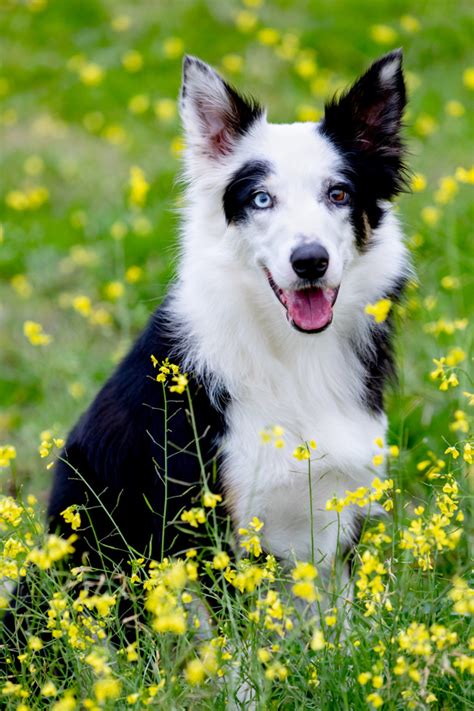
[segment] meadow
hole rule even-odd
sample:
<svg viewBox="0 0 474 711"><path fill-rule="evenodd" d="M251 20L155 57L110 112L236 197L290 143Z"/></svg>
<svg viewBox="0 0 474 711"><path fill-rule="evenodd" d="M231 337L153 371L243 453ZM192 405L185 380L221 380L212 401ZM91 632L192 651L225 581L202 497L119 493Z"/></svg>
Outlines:
<svg viewBox="0 0 474 711"><path fill-rule="evenodd" d="M472 559L474 446L472 415L474 404L472 315L474 299L472 112L474 95L473 18L470 0L293 0L179 0L175 3L113 0L4 0L0 7L1 64L0 69L0 551L0 606L6 608L12 584L21 579L41 580L41 591L31 604L27 641L8 657L0 674L1 706L15 711L142 708L187 709L249 708L243 688L259 709L469 709L473 703L474 600ZM221 71L230 81L269 105L271 121L320 120L325 99L353 80L376 56L402 45L410 100L406 120L410 188L397 204L415 268L404 303L396 307L398 380L388 398L389 433L373 466L388 467L387 483L376 477L370 490L358 491L326 504L335 510L380 502L388 514L367 524L356 554L350 620L340 604L336 571L331 591L321 594L316 564L301 560L289 574L261 552L259 534L264 522L252 520L239 545L245 556L230 559L216 536L214 549L189 551L183 560L156 562L130 555L130 572L108 580L84 566L66 576L67 556L81 527L81 510L68 510L71 537L66 541L44 533L44 513L54 462L70 429L162 299L174 272L182 189L178 181L182 143L176 102L184 52L198 55ZM223 503L208 490L199 506L184 515L183 526L213 528ZM126 639L118 611L124 598L137 610L144 594L147 618L135 640ZM206 584L215 602L212 622L206 631L195 609ZM261 446L285 445L277 423L270 423ZM304 442L295 456L310 460L311 447ZM318 616L305 609L319 602Z"/></svg>

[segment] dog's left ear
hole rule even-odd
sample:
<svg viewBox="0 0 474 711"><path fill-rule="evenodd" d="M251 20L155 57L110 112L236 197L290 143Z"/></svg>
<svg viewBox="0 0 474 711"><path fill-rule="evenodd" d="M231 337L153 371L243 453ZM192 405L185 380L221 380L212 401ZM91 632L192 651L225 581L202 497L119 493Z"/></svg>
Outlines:
<svg viewBox="0 0 474 711"><path fill-rule="evenodd" d="M393 172L393 194L400 188L401 178L397 181L397 177L402 169L402 159L403 145L400 133L404 108L406 104L406 91L402 68L402 50L398 49L385 55L371 65L367 72L344 94L326 105L321 131L331 139L339 148L370 162L371 158L384 168ZM392 197L388 193L379 197Z"/></svg>
<svg viewBox="0 0 474 711"><path fill-rule="evenodd" d="M255 101L244 99L208 65L193 56L185 56L183 64L183 77L180 98L180 111L186 135L187 142L191 149L196 150L210 158L217 159L231 152L240 137L248 131L251 125L263 115L263 110Z"/></svg>

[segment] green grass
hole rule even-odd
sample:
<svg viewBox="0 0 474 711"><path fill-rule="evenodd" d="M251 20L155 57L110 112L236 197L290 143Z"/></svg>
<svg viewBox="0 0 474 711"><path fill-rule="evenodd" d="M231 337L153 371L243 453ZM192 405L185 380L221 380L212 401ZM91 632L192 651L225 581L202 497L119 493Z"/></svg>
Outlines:
<svg viewBox="0 0 474 711"><path fill-rule="evenodd" d="M458 168L471 169L473 91L465 80L473 28L470 1L379 0L268 1L256 10L256 27L241 32L234 20L244 5L238 2L183 0L176 2L35 1L3 3L0 12L2 63L0 74L2 152L0 158L0 445L14 445L18 456L0 472L0 491L24 501L30 492L38 498L35 516L27 511L16 528L6 522L0 508L1 534L37 546L36 517L41 521L51 479L47 465L54 457L41 458L38 451L43 430L63 438L161 299L174 272L179 204L177 140L180 130L176 115L156 117L154 103L178 95L182 51L193 53L222 69L233 82L268 103L272 121L292 121L309 107L321 111L326 96L354 78L379 54L402 44L411 95L406 123L411 169L426 176L426 188L398 201L418 277L409 287L407 301L399 313L398 360L401 380L389 399L390 442L400 446L400 457L390 464L395 484L393 521L386 524L392 540L377 548L369 541L360 547L380 556L387 572L382 575L393 611L378 604L375 613L365 617L367 599L356 600L349 629L341 638L341 613L334 628L325 629L326 597L322 623L286 609L282 614L294 624L281 636L248 616L272 589L290 606L278 582L288 576L277 568L275 583L265 579L254 592L230 594L218 570L212 593L219 602L212 637L224 636L229 659L207 653L204 682L192 686L183 671L205 642L192 629L191 611L186 634L159 633L149 624L141 630L136 661L108 646L110 673L96 672L83 658L102 645L95 634L78 650L67 635L48 644L43 654L29 650L16 679L32 696L22 701L19 690L4 696L9 708L48 708L70 688L82 708L85 700L115 708L133 707L125 697L138 692L137 709L150 697L149 687L164 682L151 703L162 708L221 708L243 680L256 690L258 708L366 709L368 694L379 693L387 709L423 708L458 709L469 708L469 673L453 663L469 650L468 616L455 611L449 593L456 575L468 580L472 559L472 467L461 457L465 443L472 440L469 399L462 392L472 392L472 313L474 278L472 186ZM425 534L443 486L457 480L464 522L453 519L447 531L463 530L456 546L433 555L433 570L423 571L399 542L417 515L412 510L423 503L422 527ZM398 635L412 622L444 625L458 640L424 656L401 651ZM430 377L433 361L457 347L465 354L454 370L461 384L443 393ZM85 616L72 605L85 581L66 584L60 566L41 572L45 593L64 592L71 616ZM150 187L145 208L133 211L128 202L129 170L135 164L143 169ZM38 209L14 210L15 192L45 185L50 198ZM93 605L86 617L103 623L107 638L116 633L120 647L126 647L115 604L103 619ZM22 331L26 320L38 321L52 338L50 345L32 346ZM101 702L92 685L108 677L120 680L119 697ZM78 74L87 62L101 66L104 79L94 87L84 83ZM126 71L121 58L132 49L140 52L144 65L135 72ZM282 39L289 48L295 35L304 53L283 60L277 51ZM140 583L121 577L121 589L138 607ZM417 465L432 458L446 462L438 479ZM80 313L79 295L89 298L93 314L104 317L101 325ZM280 33L276 46L261 44L259 29L272 27ZM373 25L386 25L395 32L384 45L373 38ZM328 643L319 651L309 647L314 628L320 626ZM137 115L128 108L131 97L147 96L150 106ZM380 690L357 680L362 671L383 676ZM315 59L316 71L306 79L298 73L300 59ZM400 654L421 673L394 673ZM440 179L457 175L453 195L438 190ZM399 19L407 14L419 20L417 32L405 30ZM50 679L57 687L57 697L34 695ZM111 281L124 284L124 294L113 301L107 288ZM47 626L37 609L30 622L33 635ZM275 660L285 666L282 680L265 673ZM270 662L260 662L256 651L276 644ZM139 280L129 284L124 275L130 266L140 266ZM464 114L449 116L446 104L460 101ZM241 56L241 68L230 72L228 54ZM111 23L124 14L130 26L118 32ZM456 461L444 453L448 445L457 445L461 455ZM436 222L428 222L424 208L437 207ZM203 551L202 560L211 560L215 551ZM2 577L9 577L4 551ZM31 562L26 575L35 577L35 565ZM196 583L185 583L197 597ZM414 699L402 695L411 688Z"/></svg>

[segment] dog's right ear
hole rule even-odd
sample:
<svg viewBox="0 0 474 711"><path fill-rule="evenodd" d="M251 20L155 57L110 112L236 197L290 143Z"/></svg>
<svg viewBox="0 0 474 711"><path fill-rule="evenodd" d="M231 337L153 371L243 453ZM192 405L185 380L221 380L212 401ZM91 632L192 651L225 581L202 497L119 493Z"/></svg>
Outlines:
<svg viewBox="0 0 474 711"><path fill-rule="evenodd" d="M208 65L194 57L187 55L183 63L183 77L180 98L180 111L189 148L215 160L230 153L241 136L247 132L251 125L263 115L263 110L255 101L244 99Z"/></svg>

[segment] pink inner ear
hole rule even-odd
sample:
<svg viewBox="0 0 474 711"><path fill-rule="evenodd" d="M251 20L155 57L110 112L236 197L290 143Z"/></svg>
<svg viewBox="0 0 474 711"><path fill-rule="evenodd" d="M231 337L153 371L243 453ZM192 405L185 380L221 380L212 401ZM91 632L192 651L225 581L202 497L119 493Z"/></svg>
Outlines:
<svg viewBox="0 0 474 711"><path fill-rule="evenodd" d="M212 153L217 153L221 155L225 155L230 153L232 148L232 141L230 136L228 132L224 126L221 130L211 136L210 139L213 150Z"/></svg>

